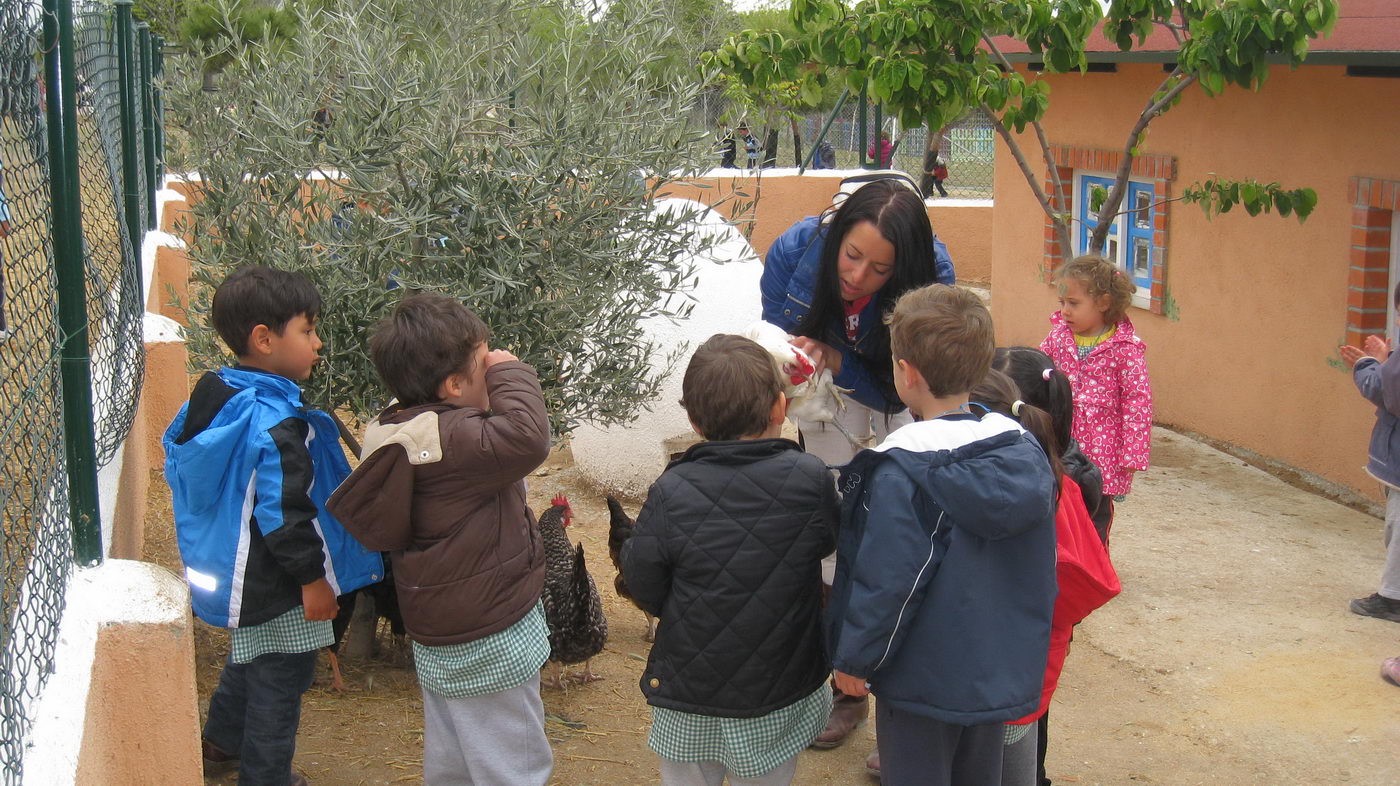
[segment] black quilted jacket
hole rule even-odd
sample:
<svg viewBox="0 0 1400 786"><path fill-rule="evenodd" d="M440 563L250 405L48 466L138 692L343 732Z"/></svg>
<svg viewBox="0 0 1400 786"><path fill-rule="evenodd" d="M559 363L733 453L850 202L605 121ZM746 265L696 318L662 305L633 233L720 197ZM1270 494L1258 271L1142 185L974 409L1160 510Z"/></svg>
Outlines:
<svg viewBox="0 0 1400 786"><path fill-rule="evenodd" d="M834 482L823 462L784 438L699 443L673 462L651 488L637 520L634 534L622 550L622 573L637 602L661 621L640 685L650 704L696 714L734 718L757 717L786 706L817 690L830 673L822 632L820 559L834 550L838 511Z"/></svg>

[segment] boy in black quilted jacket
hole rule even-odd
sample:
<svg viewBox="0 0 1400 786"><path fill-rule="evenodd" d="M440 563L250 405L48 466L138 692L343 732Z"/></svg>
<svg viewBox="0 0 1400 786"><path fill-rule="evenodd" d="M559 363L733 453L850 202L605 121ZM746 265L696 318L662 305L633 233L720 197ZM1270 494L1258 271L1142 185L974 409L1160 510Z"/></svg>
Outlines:
<svg viewBox="0 0 1400 786"><path fill-rule="evenodd" d="M838 510L834 482L823 462L779 435L786 411L782 380L770 355L752 340L732 335L715 335L696 351L683 378L683 404L695 430L705 439L673 462L653 485L622 554L623 575L637 602L661 621L640 686L654 712L649 744L660 757L661 782L667 786L720 785L726 777L749 784L789 784L796 770L796 757L825 726L832 694L825 684L830 668L821 630L821 559L834 549Z"/></svg>

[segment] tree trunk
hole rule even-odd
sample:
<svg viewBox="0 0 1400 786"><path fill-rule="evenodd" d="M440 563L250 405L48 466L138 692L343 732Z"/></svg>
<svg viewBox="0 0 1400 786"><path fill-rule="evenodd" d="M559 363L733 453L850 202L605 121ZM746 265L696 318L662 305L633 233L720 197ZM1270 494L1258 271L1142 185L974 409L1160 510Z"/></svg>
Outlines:
<svg viewBox="0 0 1400 786"><path fill-rule="evenodd" d="M794 147L794 166L801 168L803 164L803 146L798 124L795 118L789 118Z"/></svg>
<svg viewBox="0 0 1400 786"><path fill-rule="evenodd" d="M920 181L920 189L926 196L934 190L933 175L933 169L939 153L945 133L944 129L940 128L935 131L931 129L927 135L926 144Z"/></svg>
<svg viewBox="0 0 1400 786"><path fill-rule="evenodd" d="M779 141L779 131L775 128L771 128L766 132L764 154L762 162L762 168L771 168L776 166Z"/></svg>

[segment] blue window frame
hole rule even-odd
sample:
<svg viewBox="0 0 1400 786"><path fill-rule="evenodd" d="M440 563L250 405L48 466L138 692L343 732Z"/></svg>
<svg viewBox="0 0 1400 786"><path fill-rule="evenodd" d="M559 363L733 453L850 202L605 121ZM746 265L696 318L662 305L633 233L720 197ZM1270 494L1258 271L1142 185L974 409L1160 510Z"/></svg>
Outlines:
<svg viewBox="0 0 1400 786"><path fill-rule="evenodd" d="M1151 183L1130 180L1120 214L1112 219L1103 254L1133 278L1140 296L1148 297L1151 289L1155 259L1153 236L1157 208L1154 204L1154 189ZM1095 185L1109 190L1114 182L1112 177L1084 174L1079 176L1078 216L1080 229L1078 237L1078 246L1081 254L1088 248L1090 235L1097 226L1096 215L1090 209L1090 194Z"/></svg>

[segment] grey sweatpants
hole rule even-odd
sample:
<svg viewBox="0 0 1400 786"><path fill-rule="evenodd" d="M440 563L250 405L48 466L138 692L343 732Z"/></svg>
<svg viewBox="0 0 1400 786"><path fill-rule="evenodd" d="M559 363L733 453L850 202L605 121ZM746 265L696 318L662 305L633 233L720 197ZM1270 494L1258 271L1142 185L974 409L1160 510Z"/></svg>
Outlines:
<svg viewBox="0 0 1400 786"><path fill-rule="evenodd" d="M1005 733L1003 723L963 726L941 722L932 718L899 710L876 698L877 743L880 754L881 783L885 786L983 786L1000 783Z"/></svg>
<svg viewBox="0 0 1400 786"><path fill-rule="evenodd" d="M1038 745L1038 725L1043 721L1037 720L1031 724L1023 737L1015 743L1004 746L1000 786L1033 786L1037 783Z"/></svg>
<svg viewBox="0 0 1400 786"><path fill-rule="evenodd" d="M545 732L539 675L512 689L475 697L451 699L424 690L424 781L426 786L544 786L552 771L552 752Z"/></svg>
<svg viewBox="0 0 1400 786"><path fill-rule="evenodd" d="M1378 594L1393 600L1400 600L1400 491L1388 487L1386 491L1387 497L1384 533L1384 541L1387 553Z"/></svg>
<svg viewBox="0 0 1400 786"><path fill-rule="evenodd" d="M792 782L796 769L796 755L766 774L750 778L742 778L728 771L721 762L680 762L660 757L660 773L662 786L722 786L727 775L730 786L787 786Z"/></svg>

